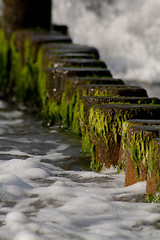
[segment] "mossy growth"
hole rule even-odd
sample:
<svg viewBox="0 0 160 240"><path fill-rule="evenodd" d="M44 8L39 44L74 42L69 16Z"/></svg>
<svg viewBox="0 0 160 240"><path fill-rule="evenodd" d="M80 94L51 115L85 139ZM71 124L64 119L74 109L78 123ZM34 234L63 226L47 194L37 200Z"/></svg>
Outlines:
<svg viewBox="0 0 160 240"><path fill-rule="evenodd" d="M74 108L76 104L78 95L74 94L73 95L71 94L72 90L72 83L67 83L69 84L65 84L65 89L62 95L61 101L59 102L55 100L51 97L48 101L47 108L47 112L46 112L49 118L51 118L50 121L59 123L60 124L64 126L62 127L71 128L73 123Z"/></svg>
<svg viewBox="0 0 160 240"><path fill-rule="evenodd" d="M1 68L2 66L1 77L1 84L2 82L2 78L6 80L6 69L8 66L8 52L10 52L10 68L9 81L7 84L9 89L12 90L18 101L25 103L36 103L41 109L43 113L43 116L46 122L50 123L55 121L60 122L65 126L71 128L71 131L80 134L81 132L79 120L79 116L82 109L82 107L79 108L80 104L79 103L80 101L79 90L77 90L77 93L71 94L71 90L73 90L73 83L69 83L65 84L65 90L62 96L61 103L57 103L56 101L52 99L47 97L46 78L45 72L43 69L43 65L42 60L43 52L41 48L39 50L37 55L37 59L35 61L35 50L32 44L28 38L25 40L24 47L24 54L18 51L15 44L16 40L16 33L12 35L9 46L8 43L3 32L0 32L0 37L1 45L0 54ZM2 85L4 86L4 80ZM83 95L85 96L85 92Z"/></svg>
<svg viewBox="0 0 160 240"><path fill-rule="evenodd" d="M71 81L66 81L65 84L65 89L62 96L61 103L56 105L59 110L59 115L61 119L61 123L66 127L71 129L71 132L82 135L81 134L83 133L82 124L84 117L85 113L84 110L84 106L81 100L82 97L85 96L91 96L91 95L95 96L99 96L104 95L102 96L107 96L107 93L105 93L100 89L101 90L96 90L92 92L85 90L87 89L80 90L80 88L76 86L77 90L75 92L74 87L75 89L74 83Z"/></svg>
<svg viewBox="0 0 160 240"><path fill-rule="evenodd" d="M95 146L96 145L92 144L91 151L91 159L92 159L91 163L91 167L92 171L97 172L99 172L103 170L104 166L101 162L97 161L96 162L95 153Z"/></svg>
<svg viewBox="0 0 160 240"><path fill-rule="evenodd" d="M123 115L121 111L118 112L120 113L116 115L116 119L115 120L114 111L109 111L106 113L104 113L101 109L97 108L97 110L94 106L90 109L89 116L89 120L90 132L92 133L98 138L99 134L103 138L105 142L107 147L107 151L109 150L108 135L109 132L113 132L111 133L113 134L115 143L117 143L118 139L118 135L121 135L122 128L122 124L128 117L129 112L127 112L124 114Z"/></svg>
<svg viewBox="0 0 160 240"><path fill-rule="evenodd" d="M72 108L70 108L70 113L73 112L72 119L70 119L71 125L71 130L73 133L80 134L81 136L82 132L81 134L80 120L80 116L82 109L81 105L80 104L80 99L79 90L77 90L77 93L75 97L74 98L75 101L73 105L72 103Z"/></svg>
<svg viewBox="0 0 160 240"><path fill-rule="evenodd" d="M9 89L14 89L13 93L16 97L18 101L28 105L31 107L35 107L38 111L42 113L42 116L45 122L51 122L53 118L53 114L52 111L57 112L57 108L56 103L48 99L47 94L46 79L46 75L43 66L43 51L41 47L39 49L37 54L37 58L35 61L35 48L27 37L25 41L24 46L24 53L18 51L15 45L15 41L16 33L12 35L10 42L11 62L11 67L9 79ZM22 64L22 58L24 59Z"/></svg>
<svg viewBox="0 0 160 240"><path fill-rule="evenodd" d="M26 104L32 105L33 102L36 107L38 111L38 108L45 125L51 125L56 122L66 124L64 125L68 126L67 120L68 116L68 104L66 96L67 89L64 93L62 97L61 104L51 98L48 97L47 90L46 77L46 73L43 66L44 65L43 56L43 48L40 47L37 54L37 58L35 61L35 49L29 39L26 39L24 45L24 60L22 64L22 56L20 52L16 48L15 43L15 39L16 35L14 34L11 39L10 43L11 55L11 66L9 87L14 89L14 93L17 98L17 100ZM49 67L50 62L48 62Z"/></svg>
<svg viewBox="0 0 160 240"><path fill-rule="evenodd" d="M71 101L70 113L74 113L72 114L72 118L70 118L71 131L82 135L82 146L86 145L85 146L87 147L89 142L88 139L88 135L86 136L87 133L85 132L84 131L85 126L86 122L85 116L86 114L84 109L84 105L81 99L83 98L81 97L92 96L108 96L108 93L103 91L103 89L93 89L93 91L87 91L85 88L81 89L78 86L77 91L77 93L73 96L74 100ZM82 147L82 149L84 152L88 152L89 151L85 149L87 148ZM89 81L88 84L90 83Z"/></svg>
<svg viewBox="0 0 160 240"><path fill-rule="evenodd" d="M143 171L145 171L145 180L147 177L147 175L153 173L154 171L159 173L160 166L159 162L160 154L151 141L153 137L152 135L142 130L139 133L139 130L137 134L137 132L132 133L128 140L129 144L128 143L128 148L130 152L135 168L136 172L137 180L138 182L140 179L140 169L143 165Z"/></svg>
<svg viewBox="0 0 160 240"><path fill-rule="evenodd" d="M33 52L34 50L29 39L25 40L24 62L22 65L22 53L21 53L16 49L15 42L15 34L13 34L10 41L11 62L10 76L9 87L12 89L14 89L14 93L18 100L25 103L30 102L30 103L37 102L37 97L38 99L37 92L37 81L39 77L40 72L40 68L39 65L38 67L39 61L36 62L33 56Z"/></svg>
<svg viewBox="0 0 160 240"><path fill-rule="evenodd" d="M119 173L123 172L125 168L126 164L127 156L126 157L128 148L127 142L128 138L128 132L131 127L134 126L152 125L156 124L158 127L159 123L153 122L153 123L148 121L147 123L146 120L144 120L140 119L139 121L135 120L127 121L123 122L122 129L122 145L123 157L120 167L119 165L117 169L118 173Z"/></svg>
<svg viewBox="0 0 160 240"><path fill-rule="evenodd" d="M115 109L112 106L107 108L107 110L104 109L100 107L92 106L89 112L89 119L90 139L94 138L95 140L95 145L101 137L104 142L106 146L106 152L110 151L111 149L112 148L120 146L120 142L122 134L122 124L127 120L133 118L134 114L136 116L137 112L141 110L139 109L133 109L133 111L129 108L124 109ZM133 145L132 150L132 154L134 155L135 161L136 163L136 156L140 157L142 158L140 151L137 153ZM140 150L147 149L144 147L143 140L139 149ZM91 144L91 149L92 147L92 142ZM144 156L143 155L143 160L144 160Z"/></svg>
<svg viewBox="0 0 160 240"><path fill-rule="evenodd" d="M71 81L67 81L66 79L65 85L65 89L62 95L62 98L60 104L59 104L54 101L57 111L56 109L56 114L52 113L52 118L58 119L61 123L64 126L71 129L71 132L82 135L82 151L87 153L90 152L90 146L89 141L90 143L89 136L89 132L85 131L84 130L86 122L86 114L84 109L84 105L81 99L82 99L83 96L108 96L108 93L103 91L103 88L98 89L94 89L94 91L88 91L84 88L82 89L76 86L77 91L75 88L74 83ZM88 84L90 83L88 80ZM53 100L52 103L53 105Z"/></svg>
<svg viewBox="0 0 160 240"><path fill-rule="evenodd" d="M158 191L154 196L151 194L147 194L146 199L147 202L152 203L160 203L160 194Z"/></svg>
<svg viewBox="0 0 160 240"><path fill-rule="evenodd" d="M89 128L88 119L88 115L89 115L84 108L84 104L82 100L81 101L80 109L81 107L80 116L80 121L82 137L82 151L86 152L90 152L91 147L90 138ZM95 102L95 103L96 104L91 104L90 109L93 105L95 106L101 104L101 105L108 104L121 104L123 103L128 104L131 102L128 102L122 99L123 100L116 102L118 101L113 101L113 99L108 99L107 102ZM99 97L97 90L95 93L96 97L98 95ZM115 96L113 98L119 97L119 95ZM106 98L107 97L107 93L105 93ZM101 97L101 92L100 95ZM123 169L119 170L120 171ZM93 102L94 103L94 100Z"/></svg>
<svg viewBox="0 0 160 240"><path fill-rule="evenodd" d="M146 144L145 145L146 140L144 136L143 135L143 131L140 131L140 136L136 136L138 135L135 133L129 138L129 150L131 155L132 161L133 161L136 173L137 181L140 181L139 170L139 164L142 163L145 168L147 167L146 160L146 152L148 152L148 148Z"/></svg>
<svg viewBox="0 0 160 240"><path fill-rule="evenodd" d="M103 90L107 87L98 88L100 89L94 88L91 90L87 90L84 86L84 88L74 84L74 81L68 81L67 78L64 84L65 88L60 103L56 103L56 101L54 101L54 105L55 104L57 109L55 119L55 121L58 116L58 121L60 120L61 124L65 127L70 128L72 133L74 133L82 135L82 145L89 145L84 142L90 143L89 142L88 134L86 137L84 134L83 128L81 123L86 121L81 119L85 119L85 114L84 107L82 103L81 98L84 96L108 96L108 92ZM92 82L89 80L85 82L86 86ZM82 146L82 150L84 149L84 152L86 152L86 147L84 148ZM54 118L54 114L53 112L53 116Z"/></svg>
<svg viewBox="0 0 160 240"><path fill-rule="evenodd" d="M104 135L104 138L105 136L106 135L102 133L105 132L106 126L106 125L109 126L104 122L106 121L103 114L102 118L101 116L101 121L99 122L97 121L96 123L96 118L97 114L99 116L98 112L96 112L96 116L93 108L95 107L93 107L89 110L89 114L87 114L86 113L84 109L84 105L83 101L81 101L80 106L81 111L80 112L80 122L82 138L82 151L86 153L90 153L91 151L91 143L90 136L93 131L94 127L92 129L91 124L93 127L94 124L95 124L98 130L98 132L96 135L98 138L97 134ZM107 143L109 141L105 138L105 142ZM91 121L93 123L90 124ZM86 114L88 116L86 117ZM94 118L94 122L93 121ZM97 94L97 91L96 92ZM89 121L89 124L88 122Z"/></svg>
<svg viewBox="0 0 160 240"><path fill-rule="evenodd" d="M35 102L39 101L38 94L38 90L39 83L37 82L40 74L42 70L39 64L41 62L35 60L33 56L35 55L34 52L35 50L31 43L29 39L26 39L24 45L24 53L18 51L15 44L16 40L16 33L12 34L10 41L6 39L5 35L3 30L0 30L0 82L1 90L6 93L6 98L10 99L14 94L17 98L18 101L25 102ZM39 89L42 87L40 85Z"/></svg>
<svg viewBox="0 0 160 240"><path fill-rule="evenodd" d="M81 98L80 103L80 108L79 106L80 112L79 120L81 132L82 138L82 147L81 151L84 153L90 154L91 152L91 147L90 136L90 132L88 124L86 120L86 117L88 121L88 114L86 113L83 100Z"/></svg>
<svg viewBox="0 0 160 240"><path fill-rule="evenodd" d="M159 179L160 177L160 148L159 139L153 139L153 140L149 142L148 147L147 160L148 176L150 176L154 173L156 173L156 177L157 175Z"/></svg>
<svg viewBox="0 0 160 240"><path fill-rule="evenodd" d="M59 107L56 101L49 99L47 99L46 103L43 105L42 112L43 121L44 125L49 126L54 125L56 123L60 124L61 123L61 119L59 111Z"/></svg>
<svg viewBox="0 0 160 240"><path fill-rule="evenodd" d="M61 123L62 119L61 114L63 112L61 108L61 105L56 101L50 97L48 96L47 83L47 78L45 70L43 68L43 50L41 47L38 52L36 64L38 72L37 83L38 94L40 99L40 103L41 115L43 119L43 123L48 126L52 125L56 123ZM48 68L50 64L50 62L49 61L48 64ZM62 97L62 103L63 101L64 97L63 99Z"/></svg>
<svg viewBox="0 0 160 240"><path fill-rule="evenodd" d="M79 102L79 95L78 90L76 94L73 89L74 89L74 85L72 81L67 81L66 79L65 86L65 90L62 97L61 106L61 111L62 123L66 125L66 127L70 127L72 131L73 125L77 123L73 123L74 116L73 118L73 116L77 113L73 110L77 109L77 102ZM78 130L76 131L77 130L74 131L80 133L79 132ZM76 129L76 125L75 128Z"/></svg>
<svg viewBox="0 0 160 240"><path fill-rule="evenodd" d="M5 91L8 84L8 80L9 64L9 44L7 39L6 38L4 31L1 28L0 30L0 85L1 91Z"/></svg>
<svg viewBox="0 0 160 240"><path fill-rule="evenodd" d="M35 63L36 75L34 81L35 79L36 88L37 86L37 91L39 98L40 108L45 109L45 108L47 104L47 100L48 100L47 96L46 79L46 75L44 70L43 69L43 64L42 60L43 56L43 51L41 47L38 52L36 61Z"/></svg>
<svg viewBox="0 0 160 240"><path fill-rule="evenodd" d="M124 172L126 164L127 156L126 158L127 152L127 146L128 132L130 125L128 121L124 121L122 125L122 136L121 141L122 139L122 145L123 157L122 162L118 165L117 169L117 173L120 174Z"/></svg>
<svg viewBox="0 0 160 240"><path fill-rule="evenodd" d="M54 111L49 115L56 120L54 121L60 121L63 126L71 129L71 132L74 133L79 134L84 136L84 134L82 126L85 121L85 116L84 105L80 99L84 96L89 96L94 95L92 96L97 96L102 94L101 89L100 90L96 90L93 92L87 91L86 89L80 90L77 86L75 91L75 86L73 82L71 81L67 81L66 79L65 84L65 89L62 95L61 101L59 104L55 101L51 100L48 102L52 102L51 106L52 105L54 104L56 109L57 109L55 114ZM103 92L103 96L108 96L106 95L108 94ZM50 112L50 106L46 113Z"/></svg>
<svg viewBox="0 0 160 240"><path fill-rule="evenodd" d="M72 104L72 107L74 108L70 108L70 112L73 112L72 119L70 117L71 131L77 133L82 134L82 145L87 147L88 149L89 144L88 146L89 139L88 135L86 136L84 136L88 133L83 130L86 128L86 121L87 123L86 117L86 115L88 119L88 113L87 115L84 108L84 104L82 100L82 97L87 97L92 96L97 97L95 96L108 97L109 95L108 91L105 91L106 87L105 86L101 88L96 89L98 88L89 89L89 90L84 87L85 88L77 88L77 92L75 96L74 94L74 104ZM88 152L88 151L85 147L81 147L84 152ZM89 80L86 84L90 84ZM119 97L119 95L115 96L113 97ZM117 137L116 133L115 135L115 139ZM109 102L109 104L113 103L114 102ZM120 120L119 118L119 122L121 122ZM115 126L116 128L116 125Z"/></svg>
<svg viewBox="0 0 160 240"><path fill-rule="evenodd" d="M76 115L75 109L77 109L76 106L77 101L78 102L77 97L78 99L78 94L73 94L72 96L73 85L71 82L66 84L65 85L65 89L62 95L61 101L60 102L56 101L53 97L46 98L46 101L43 108L44 114L44 118L47 125L54 124L55 122L62 125L64 127L72 129L73 124L74 126L74 132L78 133L80 132L79 130L75 131L76 127L75 128L76 123L73 121L73 116ZM74 117L75 120L77 118L75 117Z"/></svg>

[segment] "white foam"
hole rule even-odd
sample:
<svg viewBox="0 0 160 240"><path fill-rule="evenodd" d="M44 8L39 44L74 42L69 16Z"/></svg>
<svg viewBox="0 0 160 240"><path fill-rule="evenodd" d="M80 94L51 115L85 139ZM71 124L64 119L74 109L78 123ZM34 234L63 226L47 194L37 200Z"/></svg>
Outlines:
<svg viewBox="0 0 160 240"><path fill-rule="evenodd" d="M9 155L7 154L11 155L16 156L26 157L33 156L27 153L26 155L26 153L16 149L12 149L14 150L4 151L0 151L1 154L4 154ZM20 142L21 142L23 141L18 141ZM17 143L17 140L15 140L16 141Z"/></svg>
<svg viewBox="0 0 160 240"><path fill-rule="evenodd" d="M38 235L26 230L22 231L15 236L13 240L44 240L44 238L42 238L39 236Z"/></svg>
<svg viewBox="0 0 160 240"><path fill-rule="evenodd" d="M84 1L82 0L75 1L71 0L55 0L54 5L53 14L55 22L66 24L70 27L70 33L75 43L91 45L96 46L100 51L101 57L108 65L114 77L123 78L124 80L129 79L152 83L156 82L160 83L160 70L159 66L160 56L160 50L159 45L160 33L159 29L160 23L160 18L159 14L160 8L160 0L136 0L132 1L124 0L114 0L111 5L109 1L97 0Z"/></svg>
<svg viewBox="0 0 160 240"><path fill-rule="evenodd" d="M0 195L1 201L5 202L9 202L9 201L13 202L16 201L22 197L25 197L27 194L29 192L27 191L32 189L32 186L27 183L20 178L13 174L2 174L0 177Z"/></svg>
<svg viewBox="0 0 160 240"><path fill-rule="evenodd" d="M39 233L43 230L40 229L44 227L40 224L38 224L34 221L33 221L24 214L20 212L10 212L6 217L6 225L14 232L15 236L13 239L16 240L26 240L30 239L36 240L40 240L44 239L42 238L35 233ZM18 235L17 233L18 231Z"/></svg>
<svg viewBox="0 0 160 240"><path fill-rule="evenodd" d="M35 163L35 162L29 160L13 159L12 160L6 161L5 162L1 161L0 164L0 172L1 174L6 173L14 174L19 177L22 178L33 179L38 178L42 178L47 177L50 175L43 169L43 165L39 163Z"/></svg>
<svg viewBox="0 0 160 240"><path fill-rule="evenodd" d="M6 174L1 174L0 177L0 184L4 185L2 186L9 185L15 185L21 187L23 190L24 188L27 189L33 188L31 186L15 175L11 173L10 174L4 173Z"/></svg>
<svg viewBox="0 0 160 240"><path fill-rule="evenodd" d="M12 227L15 223L24 224L25 224L29 222L29 220L23 213L19 212L9 212L11 213L7 214L6 219L6 224Z"/></svg>

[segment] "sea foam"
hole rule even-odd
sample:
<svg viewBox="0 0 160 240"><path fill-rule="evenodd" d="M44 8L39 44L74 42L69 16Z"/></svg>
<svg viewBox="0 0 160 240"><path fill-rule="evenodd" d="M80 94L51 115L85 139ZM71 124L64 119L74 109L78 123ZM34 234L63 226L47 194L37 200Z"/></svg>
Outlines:
<svg viewBox="0 0 160 240"><path fill-rule="evenodd" d="M160 9L160 0L134 0L136 1L120 0L107 1L101 0L90 0L86 1L80 0L55 0L53 7L53 19L56 23L67 24L69 27L70 33L75 43L92 45L97 47L100 51L101 58L107 63L109 68L115 77L122 78L125 80L133 80L137 79L139 81L151 83L160 83L160 70L159 66L160 56L160 46L159 48L160 33L159 29L160 25L160 17L159 13Z"/></svg>

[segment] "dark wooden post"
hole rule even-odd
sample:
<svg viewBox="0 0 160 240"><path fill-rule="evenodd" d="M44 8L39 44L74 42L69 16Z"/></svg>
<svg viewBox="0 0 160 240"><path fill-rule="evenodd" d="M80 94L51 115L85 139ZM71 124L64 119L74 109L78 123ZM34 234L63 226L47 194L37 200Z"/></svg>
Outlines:
<svg viewBox="0 0 160 240"><path fill-rule="evenodd" d="M4 5L3 16L2 24L4 29L5 29L7 35L9 35L14 31L20 29L33 29L38 28L42 29L49 30L51 26L51 17L52 1L50 0L3 0Z"/></svg>

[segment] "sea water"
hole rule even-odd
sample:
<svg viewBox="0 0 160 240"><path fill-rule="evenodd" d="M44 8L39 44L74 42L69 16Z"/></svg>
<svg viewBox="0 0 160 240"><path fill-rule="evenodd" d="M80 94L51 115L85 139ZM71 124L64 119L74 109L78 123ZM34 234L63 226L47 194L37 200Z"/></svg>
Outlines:
<svg viewBox="0 0 160 240"><path fill-rule="evenodd" d="M160 205L155 203L147 203L144 197L146 186L145 182L138 183L128 187L124 187L124 174L119 175L114 168L97 173L90 171L90 157L81 154L81 141L79 137L73 135L59 126L44 128L41 122L26 112L9 107L4 102L0 101L0 240L71 240L107 240L112 239L116 240L127 239L155 240L160 238Z"/></svg>
<svg viewBox="0 0 160 240"><path fill-rule="evenodd" d="M70 34L75 42L78 43L97 47L100 53L100 58L106 62L114 77L121 78L126 81L129 81L135 85L142 85L148 92L149 96L155 96L160 97L160 14L159 16L160 8L160 0L76 0L54 0L53 9L53 20L57 23L68 25Z"/></svg>

